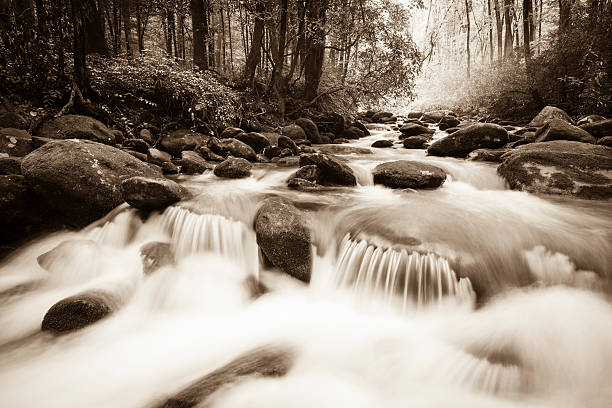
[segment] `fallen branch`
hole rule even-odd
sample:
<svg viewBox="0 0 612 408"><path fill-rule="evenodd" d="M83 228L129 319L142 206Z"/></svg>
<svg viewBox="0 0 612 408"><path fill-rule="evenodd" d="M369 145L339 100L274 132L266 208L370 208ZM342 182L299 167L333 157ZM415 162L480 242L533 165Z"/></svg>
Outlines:
<svg viewBox="0 0 612 408"><path fill-rule="evenodd" d="M73 82L72 90L68 101L60 111L55 116L55 119L63 115L73 107L75 103L75 96L77 97L77 101L83 103L87 102L83 96L77 84Z"/></svg>

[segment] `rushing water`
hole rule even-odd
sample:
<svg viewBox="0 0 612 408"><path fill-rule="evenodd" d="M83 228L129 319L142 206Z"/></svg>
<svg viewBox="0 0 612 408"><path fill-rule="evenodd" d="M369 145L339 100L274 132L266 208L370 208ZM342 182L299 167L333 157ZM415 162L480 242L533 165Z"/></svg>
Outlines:
<svg viewBox="0 0 612 408"><path fill-rule="evenodd" d="M359 180L357 188L334 188L316 194L287 190L285 180L295 170L260 164L248 179L223 181L210 174L181 179L182 183L199 196L193 200L144 219L125 205L79 233L57 233L24 247L0 265L0 407L149 407L250 349L267 344L291 345L296 351L296 361L287 375L280 378L250 378L219 390L201 406L228 407L406 407L612 407L612 307L610 303L612 268L612 209L608 202L544 198L507 190L494 165L447 158L426 157L423 151L398 148L344 155ZM262 199L273 194L292 200L312 221L314 258L312 279L309 287L261 264L252 221ZM113 293L119 308L113 315L85 329L59 338L39 331L45 311L61 299L91 289ZM398 159L425 161L446 169L450 177L440 189L429 191L399 191L373 185L370 169L383 162ZM139 251L143 244L155 241L170 243L178 260L145 277ZM350 145L365 148L379 138L397 139L397 134L385 127ZM271 290L254 301L248 281L255 277ZM49 256L39 256L57 247Z"/></svg>

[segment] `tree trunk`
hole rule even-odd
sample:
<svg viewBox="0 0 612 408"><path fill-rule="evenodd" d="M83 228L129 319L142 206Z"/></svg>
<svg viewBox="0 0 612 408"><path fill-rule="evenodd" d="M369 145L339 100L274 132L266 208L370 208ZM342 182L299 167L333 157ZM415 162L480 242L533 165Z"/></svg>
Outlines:
<svg viewBox="0 0 612 408"><path fill-rule="evenodd" d="M531 57L530 42L531 34L530 30L532 25L530 21L532 12L532 5L531 0L523 0L523 26L524 48L525 61L528 64Z"/></svg>
<svg viewBox="0 0 612 408"><path fill-rule="evenodd" d="M512 58L513 53L513 41L512 24L511 15L510 11L512 7L512 0L504 0L504 10L505 32L504 57L506 59Z"/></svg>
<svg viewBox="0 0 612 408"><path fill-rule="evenodd" d="M166 11L166 29L167 33L166 38L166 51L168 58L172 58L173 34L173 10L168 6L165 11Z"/></svg>
<svg viewBox="0 0 612 408"><path fill-rule="evenodd" d="M305 73L305 98L309 101L314 99L317 95L323 67L325 44L325 35L326 11L328 4L328 0L311 0L308 5L307 14L307 18L309 25L309 30L306 40Z"/></svg>
<svg viewBox="0 0 612 408"><path fill-rule="evenodd" d="M191 0L192 27L193 33L193 60L194 64L201 69L208 69L208 61L206 57L205 36L204 38L205 33L204 28L203 0Z"/></svg>
<svg viewBox="0 0 612 408"><path fill-rule="evenodd" d="M559 27L560 31L566 31L569 27L570 23L571 11L573 3L573 0L559 0Z"/></svg>
<svg viewBox="0 0 612 408"><path fill-rule="evenodd" d="M131 30L130 17L130 0L121 0L120 7L121 5L121 11L123 23L123 28L125 39L126 51L128 58L132 58L132 51L130 43Z"/></svg>
<svg viewBox="0 0 612 408"><path fill-rule="evenodd" d="M489 36L489 41L490 61L491 66L493 63L494 58L493 41L493 33L491 15L491 0L487 0L488 14Z"/></svg>
<svg viewBox="0 0 612 408"><path fill-rule="evenodd" d="M500 0L494 0L494 5L496 21L497 46L498 56L498 60L501 61L503 57L502 32L502 22L499 3Z"/></svg>
<svg viewBox="0 0 612 408"><path fill-rule="evenodd" d="M467 79L471 78L470 77L470 66L471 62L470 45L470 37L471 25L469 11L470 13L470 6L468 0L465 0L466 15L467 21L466 43L467 65Z"/></svg>
<svg viewBox="0 0 612 408"><path fill-rule="evenodd" d="M287 16L288 0L279 0L280 11L279 22L279 30L277 38L278 44L278 49L275 54L274 69L272 76L272 86L277 98L277 106L281 120L284 120L285 110L285 98L283 86L282 75L284 66L285 58L287 23Z"/></svg>
<svg viewBox="0 0 612 408"><path fill-rule="evenodd" d="M248 86L252 88L254 87L254 78L256 69L260 61L262 43L264 35L264 21L265 5L261 3L256 4L255 23L250 50L245 65L244 78Z"/></svg>
<svg viewBox="0 0 612 408"><path fill-rule="evenodd" d="M73 45L74 67L73 78L75 83L79 88L83 94L87 95L90 90L89 77L86 64L85 26L87 13L86 9L91 6L91 1L71 0L71 17L73 25Z"/></svg>

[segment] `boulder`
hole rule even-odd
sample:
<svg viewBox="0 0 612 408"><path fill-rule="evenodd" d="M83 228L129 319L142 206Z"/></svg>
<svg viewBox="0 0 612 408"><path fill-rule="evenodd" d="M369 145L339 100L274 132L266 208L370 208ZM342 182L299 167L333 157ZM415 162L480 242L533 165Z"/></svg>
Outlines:
<svg viewBox="0 0 612 408"><path fill-rule="evenodd" d="M27 127L27 122L22 116L17 113L13 112L6 112L0 114L0 128L5 128L26 129Z"/></svg>
<svg viewBox="0 0 612 408"><path fill-rule="evenodd" d="M498 148L504 146L508 141L508 133L504 128L498 125L489 123L477 123L461 129L454 133L432 143L427 150L429 155L438 156L466 157L471 151L482 148Z"/></svg>
<svg viewBox="0 0 612 408"><path fill-rule="evenodd" d="M142 153L147 154L148 151L150 147L148 143L141 139L126 139L122 144L123 147L126 148Z"/></svg>
<svg viewBox="0 0 612 408"><path fill-rule="evenodd" d="M436 130L417 124L413 123L409 123L404 125L400 128L400 132L405 136L415 136L425 134L433 134Z"/></svg>
<svg viewBox="0 0 612 408"><path fill-rule="evenodd" d="M537 127L542 126L549 121L553 119L560 119L570 124L573 123L571 118L566 112L559 108L551 106L545 106L540 112L537 116L533 118L529 125L530 126L535 126Z"/></svg>
<svg viewBox="0 0 612 408"><path fill-rule="evenodd" d="M125 137L122 131L117 129L110 129L111 133L114 135L116 144L121 144L125 141Z"/></svg>
<svg viewBox="0 0 612 408"><path fill-rule="evenodd" d="M501 162L501 156L506 153L511 149L508 148L501 148L497 149L477 149L473 151L468 155L468 159L474 161L478 161L497 162L497 163Z"/></svg>
<svg viewBox="0 0 612 408"><path fill-rule="evenodd" d="M298 148L296 143L290 138L286 136L280 136L277 141L279 149L289 149L292 153L293 154L298 154Z"/></svg>
<svg viewBox="0 0 612 408"><path fill-rule="evenodd" d="M346 146L334 144L335 145L327 145L318 147L318 151L322 153L346 155L351 154L364 155L368 155L373 153L370 148L353 146Z"/></svg>
<svg viewBox="0 0 612 408"><path fill-rule="evenodd" d="M273 265L293 277L306 282L310 282L312 263L311 244L312 240L310 227L308 219L294 206L289 201L277 198L270 198L265 200L255 215L254 223L257 242L262 252Z"/></svg>
<svg viewBox="0 0 612 408"><path fill-rule="evenodd" d="M238 158L230 157L224 161L216 166L214 170L214 174L218 177L227 178L241 178L250 177L252 165L247 160L243 158Z"/></svg>
<svg viewBox="0 0 612 408"><path fill-rule="evenodd" d="M393 145L393 140L376 140L371 146L371 147L378 148L383 148L392 147Z"/></svg>
<svg viewBox="0 0 612 408"><path fill-rule="evenodd" d="M590 123L584 124L579 127L586 131L596 138L600 138L608 136L612 136L612 119L608 119Z"/></svg>
<svg viewBox="0 0 612 408"><path fill-rule="evenodd" d="M34 149L32 145L32 139L30 135L27 131L14 128L4 128L0 130L0 153L5 153L11 156L16 156L21 157L27 155Z"/></svg>
<svg viewBox="0 0 612 408"><path fill-rule="evenodd" d="M419 119L423 116L423 112L419 111L412 111L407 114L407 118L412 119Z"/></svg>
<svg viewBox="0 0 612 408"><path fill-rule="evenodd" d="M304 130L299 126L295 124L293 124L281 128L281 134L293 140L303 139L307 139L306 134Z"/></svg>
<svg viewBox="0 0 612 408"><path fill-rule="evenodd" d="M351 127L355 127L362 131L365 136L367 136L371 135L370 131L367 128L365 124L359 121L355 121L349 126Z"/></svg>
<svg viewBox="0 0 612 408"><path fill-rule="evenodd" d="M299 157L295 156L292 156L288 157L282 157L275 163L280 167L298 167L299 165Z"/></svg>
<svg viewBox="0 0 612 408"><path fill-rule="evenodd" d="M324 144L328 144L332 143L333 138L332 140L333 135L328 133L322 133L324 134L320 134L321 143Z"/></svg>
<svg viewBox="0 0 612 408"><path fill-rule="evenodd" d="M181 171L182 173L191 175L203 173L208 170L212 170L214 167L212 164L208 163L200 156L196 152L190 151L183 151L181 154Z"/></svg>
<svg viewBox="0 0 612 408"><path fill-rule="evenodd" d="M151 148L147 149L147 162L152 163L157 165L161 165L165 162L169 162L172 160L172 156L168 153L167 153L155 148Z"/></svg>
<svg viewBox="0 0 612 408"><path fill-rule="evenodd" d="M169 161L161 163L161 167L163 174L178 174L179 172L179 168L173 163Z"/></svg>
<svg viewBox="0 0 612 408"><path fill-rule="evenodd" d="M582 126L582 125L594 123L606 120L606 118L602 116L598 115L589 115L584 117L583 117L575 124L578 126Z"/></svg>
<svg viewBox="0 0 612 408"><path fill-rule="evenodd" d="M122 148L122 150L128 153L134 157L144 162L148 162L148 158L147 154L141 153L130 149ZM152 165L156 165L158 164L152 163L148 163Z"/></svg>
<svg viewBox="0 0 612 408"><path fill-rule="evenodd" d="M294 153L291 149L287 148L285 148L281 150L279 157L282 158L294 155Z"/></svg>
<svg viewBox="0 0 612 408"><path fill-rule="evenodd" d="M597 142L598 145L612 147L612 136L607 136L600 138Z"/></svg>
<svg viewBox="0 0 612 408"><path fill-rule="evenodd" d="M175 182L164 178L133 177L123 181L120 185L123 199L134 208L146 211L159 211L179 201L191 198L192 196L189 191Z"/></svg>
<svg viewBox="0 0 612 408"><path fill-rule="evenodd" d="M240 128L234 127L228 127L226 128L225 128L221 134L220 133L219 139L233 138L237 138L237 136L241 134L245 134L246 132Z"/></svg>
<svg viewBox="0 0 612 408"><path fill-rule="evenodd" d="M423 163L404 160L389 162L381 164L374 168L373 173L375 184L381 184L393 188L409 188L414 189L437 188L446 180L446 173L438 167Z"/></svg>
<svg viewBox="0 0 612 408"><path fill-rule="evenodd" d="M281 135L279 133L271 132L262 132L264 133L259 133L263 136L269 141L270 145L276 145L278 144L278 140Z"/></svg>
<svg viewBox="0 0 612 408"><path fill-rule="evenodd" d="M197 147L194 151L206 160L213 161L217 161L219 162L225 160L225 157L218 154L214 152L206 145L201 145Z"/></svg>
<svg viewBox="0 0 612 408"><path fill-rule="evenodd" d="M335 135L339 135L345 129L346 123L345 117L337 113L329 113L327 114L323 114L312 119L317 126L319 132L323 132L330 133Z"/></svg>
<svg viewBox="0 0 612 408"><path fill-rule="evenodd" d="M390 112L381 111L383 112L378 112L373 114L371 117L371 121L375 123L383 123L391 120L391 118L394 118L394 114Z"/></svg>
<svg viewBox="0 0 612 408"><path fill-rule="evenodd" d="M352 126L344 130L339 134L338 135L339 138L348 139L358 139L365 136L365 133L357 127Z"/></svg>
<svg viewBox="0 0 612 408"><path fill-rule="evenodd" d="M320 144L322 143L318 128L316 124L310 119L301 117L303 118L298 118L295 122L295 124L301 127L304 131L306 135L306 139L308 139L311 143L316 144Z"/></svg>
<svg viewBox="0 0 612 408"><path fill-rule="evenodd" d="M535 132L527 132L522 134L519 138L519 139L507 144L507 147L514 148L523 145L531 143L533 143L536 141L537 137Z"/></svg>
<svg viewBox="0 0 612 408"><path fill-rule="evenodd" d="M403 144L404 148L411 149L424 149L428 146L425 145L431 140L431 138L426 136L421 135L419 136L414 136L408 137L403 140Z"/></svg>
<svg viewBox="0 0 612 408"><path fill-rule="evenodd" d="M456 113L455 115L452 111L446 110L439 110L435 111L430 111L423 114L420 119L421 121L429 123L437 123L441 121L443 119L448 116L451 116L456 117Z"/></svg>
<svg viewBox="0 0 612 408"><path fill-rule="evenodd" d="M268 146L270 147L266 147L263 151L264 156L268 158L269 159L280 156L281 150L281 148L277 146Z"/></svg>
<svg viewBox="0 0 612 408"><path fill-rule="evenodd" d="M246 133L243 132L236 135L235 138L240 141L251 147L256 153L260 153L267 147L271 145L270 141L266 137L259 133L254 132Z"/></svg>
<svg viewBox="0 0 612 408"><path fill-rule="evenodd" d="M174 156L180 156L182 151L192 151L199 145L204 145L208 142L209 136L196 132L194 132L188 129L179 129L169 133L169 134L163 136L160 142L162 148Z"/></svg>
<svg viewBox="0 0 612 408"><path fill-rule="evenodd" d="M26 156L22 163L22 173L30 185L45 199L49 206L68 217L67 222L74 226L82 226L99 218L123 202L119 186L123 180L135 176L158 177L162 174L154 170L147 164L118 149L88 140L59 140L48 143Z"/></svg>
<svg viewBox="0 0 612 408"><path fill-rule="evenodd" d="M321 171L321 184L356 186L356 179L351 168L333 156L320 153L315 153L313 154L302 154L299 159L299 163L300 167L311 165L317 166Z"/></svg>
<svg viewBox="0 0 612 408"><path fill-rule="evenodd" d="M612 198L612 148L572 141L552 141L524 145L510 151L502 156L502 162L496 172L506 179L512 189L526 191L538 194L570 195L588 199Z"/></svg>
<svg viewBox="0 0 612 408"><path fill-rule="evenodd" d="M313 165L307 165L300 168L294 173L290 177L289 179L297 178L306 180L310 182L316 183L322 181L322 172L317 166Z"/></svg>
<svg viewBox="0 0 612 408"><path fill-rule="evenodd" d="M60 300L49 309L42 320L41 330L59 334L75 331L90 325L102 319L118 309L120 303L116 296L104 291L94 290L88 290L88 291Z"/></svg>
<svg viewBox="0 0 612 408"><path fill-rule="evenodd" d="M145 275L149 275L163 267L175 265L175 255L170 244L163 242L150 242L143 245L140 249L140 254L143 268L143 272Z"/></svg>
<svg viewBox="0 0 612 408"><path fill-rule="evenodd" d="M151 145L155 143L155 138L149 129L145 128L139 131L139 137L146 142Z"/></svg>
<svg viewBox="0 0 612 408"><path fill-rule="evenodd" d="M315 183L304 179L298 178L290 178L287 183L288 187L295 190L305 192L309 192L320 191L322 187Z"/></svg>
<svg viewBox="0 0 612 408"><path fill-rule="evenodd" d="M21 166L22 158L18 157L0 157L0 175L17 175L21 174Z"/></svg>
<svg viewBox="0 0 612 408"><path fill-rule="evenodd" d="M256 161L256 153L253 148L237 139L230 138L228 139L223 139L219 141L222 148L224 150L228 153L226 154L236 157L240 157L252 161Z"/></svg>
<svg viewBox="0 0 612 408"><path fill-rule="evenodd" d="M349 141L348 139L342 138L337 138L332 140L332 143L337 144L348 143Z"/></svg>
<svg viewBox="0 0 612 408"><path fill-rule="evenodd" d="M34 130L34 135L54 139L83 139L110 145L116 144L115 135L101 122L91 117L78 115L62 115L62 116L44 121Z"/></svg>
<svg viewBox="0 0 612 408"><path fill-rule="evenodd" d="M586 143L596 143L596 139L586 131L578 127L572 125L564 120L558 119L551 119L540 128L536 133L536 142L544 142L558 140L563 140L576 141Z"/></svg>
<svg viewBox="0 0 612 408"><path fill-rule="evenodd" d="M287 347L275 345L252 350L238 357L227 364L198 379L176 394L160 403L152 406L155 408L185 408L211 406L209 399L215 392L231 386L235 383L246 380L250 377L254 378L279 377L286 375L292 366L294 358L293 352Z"/></svg>

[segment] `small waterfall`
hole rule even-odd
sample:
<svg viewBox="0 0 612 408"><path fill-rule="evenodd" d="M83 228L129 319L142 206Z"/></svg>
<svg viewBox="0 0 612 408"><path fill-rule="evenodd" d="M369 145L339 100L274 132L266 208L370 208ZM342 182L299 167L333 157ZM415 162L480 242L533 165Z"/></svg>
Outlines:
<svg viewBox="0 0 612 408"><path fill-rule="evenodd" d="M395 296L401 297L403 309L411 305L424 305L439 302L445 297L454 297L460 300L473 300L474 294L470 280L466 278L457 279L455 272L450 268L447 260L432 253L422 254L416 252L408 253L405 249L399 250L391 248L384 249L370 244L364 240L352 241L348 233L341 242L337 267L337 283L343 287L353 287L358 293L371 294L381 293L389 302Z"/></svg>
<svg viewBox="0 0 612 408"><path fill-rule="evenodd" d="M251 272L256 274L258 254L258 250L254 232L242 222L233 220L220 215L212 214L198 214L180 207L169 207L161 216L162 229L168 233L175 252L179 257L197 253L210 252L219 254L250 269L256 269Z"/></svg>

